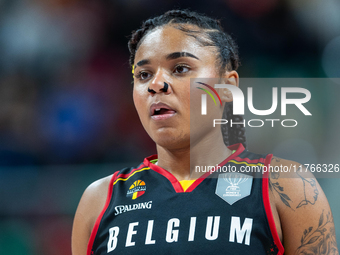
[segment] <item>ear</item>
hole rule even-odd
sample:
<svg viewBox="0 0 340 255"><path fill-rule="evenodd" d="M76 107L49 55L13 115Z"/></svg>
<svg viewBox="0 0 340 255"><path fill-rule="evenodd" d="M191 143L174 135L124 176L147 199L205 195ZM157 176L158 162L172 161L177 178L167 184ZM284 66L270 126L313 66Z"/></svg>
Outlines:
<svg viewBox="0 0 340 255"><path fill-rule="evenodd" d="M239 77L238 73L234 70L232 71L226 71L224 75L224 77L222 77L222 82L223 80L225 84L236 86L238 87L239 85ZM220 92L222 102L232 102L233 100L232 94L230 90L226 88L222 88Z"/></svg>

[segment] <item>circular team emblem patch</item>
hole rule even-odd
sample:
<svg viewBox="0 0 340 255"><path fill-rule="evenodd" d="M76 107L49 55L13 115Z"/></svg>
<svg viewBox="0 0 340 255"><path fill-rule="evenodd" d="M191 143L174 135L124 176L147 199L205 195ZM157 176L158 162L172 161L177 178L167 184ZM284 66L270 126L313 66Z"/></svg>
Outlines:
<svg viewBox="0 0 340 255"><path fill-rule="evenodd" d="M146 189L146 185L144 181L140 180L137 180L132 184L127 192L127 197L132 197L133 200L141 196L145 193Z"/></svg>

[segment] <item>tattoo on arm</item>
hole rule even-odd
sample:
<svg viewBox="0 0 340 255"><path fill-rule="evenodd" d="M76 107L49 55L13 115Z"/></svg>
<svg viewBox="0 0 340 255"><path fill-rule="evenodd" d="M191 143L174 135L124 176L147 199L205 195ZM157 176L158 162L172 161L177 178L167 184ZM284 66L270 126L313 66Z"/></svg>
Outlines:
<svg viewBox="0 0 340 255"><path fill-rule="evenodd" d="M301 240L301 245L296 249L295 255L306 254L310 255L319 254L326 254L331 255L329 254L339 255L336 240L334 224L332 215L330 211L324 217L324 210L320 217L319 222L317 228L313 230L312 226L304 230Z"/></svg>
<svg viewBox="0 0 340 255"><path fill-rule="evenodd" d="M273 156L271 160L271 161L280 162L281 160L281 159L274 156Z"/></svg>
<svg viewBox="0 0 340 255"><path fill-rule="evenodd" d="M298 208L304 205L306 205L310 204L314 205L317 200L319 192L316 185L316 180L314 179L309 179L309 180L305 178L298 174L300 178L301 178L303 182L304 192L304 199L300 202L296 208ZM313 198L312 198L309 200L306 195L306 185L310 185L313 189L314 195L313 193Z"/></svg>
<svg viewBox="0 0 340 255"><path fill-rule="evenodd" d="M269 187L272 192L274 192L274 191L279 195L281 200L285 205L293 210L294 210L290 205L291 200L289 196L288 195L284 193L284 189L279 183L277 180L279 177L279 173L271 173L270 177L268 181L269 181ZM275 180L275 182L273 181L271 180Z"/></svg>
<svg viewBox="0 0 340 255"><path fill-rule="evenodd" d="M292 203L293 205L293 202L289 196L284 192L284 187L281 186L278 181L280 174L279 172L272 172L270 173L269 182L269 189L273 192L275 191L279 196L281 200L285 205L293 210L297 209L305 205L309 204L314 205L317 200L319 192L316 184L316 180L312 178L305 178L302 176L297 172L297 174L302 181L303 185L303 198L294 209ZM308 197L306 191L306 189L311 190L309 189L313 189L313 193L314 192L312 197ZM273 156L272 161L279 162L281 162L279 158L274 157Z"/></svg>

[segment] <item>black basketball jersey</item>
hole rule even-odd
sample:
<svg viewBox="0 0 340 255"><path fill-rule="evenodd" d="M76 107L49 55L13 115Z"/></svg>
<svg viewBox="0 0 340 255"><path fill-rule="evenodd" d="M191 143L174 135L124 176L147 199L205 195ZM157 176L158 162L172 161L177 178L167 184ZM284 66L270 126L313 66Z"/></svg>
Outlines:
<svg viewBox="0 0 340 255"><path fill-rule="evenodd" d="M222 172L227 169L249 170L252 166L259 169L269 166L272 155L261 155L248 152L240 143L229 148L236 151L218 166L220 171L211 170L198 179L184 192L180 183L171 173L152 163L157 157L156 155L146 158L142 164L136 168L126 168L114 173L110 183L107 201L103 210L96 222L89 241L87 255L116 254L227 254L283 254L284 250L277 233L269 202L268 185L268 178L254 178L249 175L244 175Z"/></svg>

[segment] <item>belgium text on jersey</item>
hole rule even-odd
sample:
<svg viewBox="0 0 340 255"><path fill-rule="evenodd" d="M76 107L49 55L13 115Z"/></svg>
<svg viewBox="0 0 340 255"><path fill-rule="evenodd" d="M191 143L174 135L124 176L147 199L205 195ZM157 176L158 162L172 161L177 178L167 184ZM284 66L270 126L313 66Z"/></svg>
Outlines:
<svg viewBox="0 0 340 255"><path fill-rule="evenodd" d="M172 218L168 220L165 236L161 237L161 236L154 237L153 232L154 220L148 220L147 227L146 229L138 229L139 222L131 222L127 227L127 232L121 231L127 235L125 236L120 236L120 227L116 226L110 228L108 233L109 237L107 245L107 253L114 251L116 249L118 242L125 242L125 247L129 247L139 245L155 245L157 242L157 238L165 238L166 243L176 243L179 239L179 232L181 231L180 224L180 219L176 218ZM236 242L240 244L250 245L251 234L253 223L253 218L245 218L242 227L240 217L231 216L230 221L229 242ZM219 238L220 216L207 216L205 238L210 242ZM190 225L188 233L186 233L188 242L195 241L196 217L190 217ZM136 244L135 239L136 241L135 235L145 237L145 242ZM226 238L224 234L221 238Z"/></svg>

